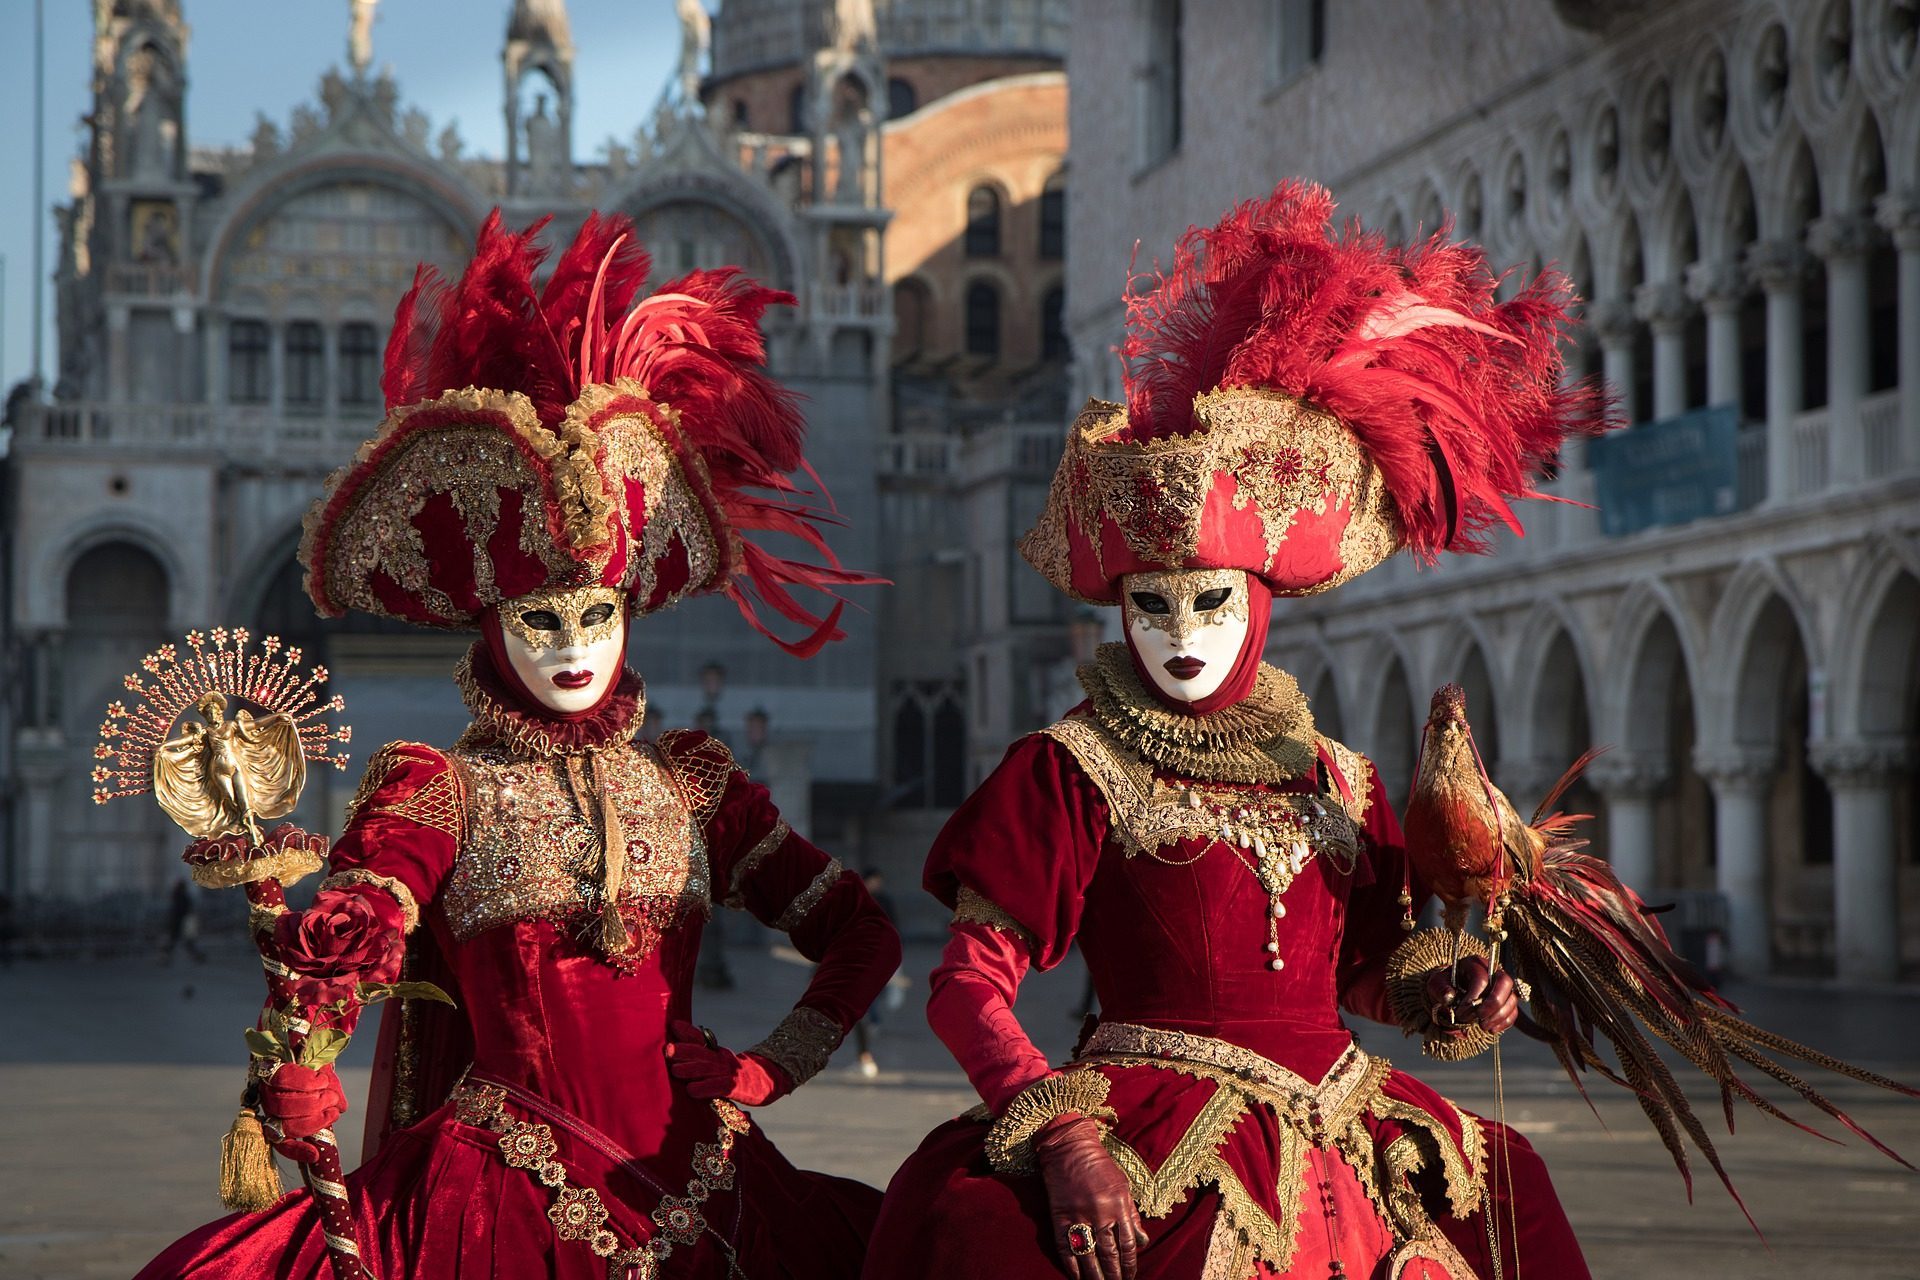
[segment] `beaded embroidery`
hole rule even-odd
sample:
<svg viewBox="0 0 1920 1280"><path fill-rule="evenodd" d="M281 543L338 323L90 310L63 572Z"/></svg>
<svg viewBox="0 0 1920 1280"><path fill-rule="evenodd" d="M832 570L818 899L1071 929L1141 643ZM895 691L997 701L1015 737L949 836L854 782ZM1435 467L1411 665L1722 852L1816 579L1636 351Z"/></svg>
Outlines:
<svg viewBox="0 0 1920 1280"><path fill-rule="evenodd" d="M524 918L573 919L593 916L602 906L600 838L593 814L582 814L554 758L518 753L498 744L471 747L464 738L452 756L465 777L471 808L470 827L442 897L454 937L464 941L490 927ZM639 925L632 962L645 958L662 934L695 912L710 911L709 863L705 841L674 779L653 747L620 744L594 753L596 784L613 789L626 841L627 864L621 894L624 915L631 913Z"/></svg>

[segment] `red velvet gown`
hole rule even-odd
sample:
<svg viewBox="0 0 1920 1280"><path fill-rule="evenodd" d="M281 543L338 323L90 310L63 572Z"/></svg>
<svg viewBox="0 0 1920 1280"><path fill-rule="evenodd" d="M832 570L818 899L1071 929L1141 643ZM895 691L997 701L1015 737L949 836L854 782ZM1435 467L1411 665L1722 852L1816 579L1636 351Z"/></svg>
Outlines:
<svg viewBox="0 0 1920 1280"><path fill-rule="evenodd" d="M956 910L953 941L934 980L929 1016L986 1098L986 1107L935 1130L894 1177L869 1251L868 1278L1058 1280L1054 1227L1040 1177L991 1167L988 1123L1048 1069L1006 1011L1027 965L1053 967L1078 943L1098 994L1101 1021L1079 1049L1079 1061L1106 1078L1107 1144L1127 1174L1152 1244L1140 1255L1140 1280L1232 1280L1277 1276L1459 1280L1492 1275L1485 1206L1493 1183L1506 1274L1578 1280L1588 1274L1542 1164L1521 1137L1463 1112L1414 1078L1357 1052L1340 1006L1387 1022L1383 963L1402 937L1403 838L1375 773L1364 758L1320 737L1315 764L1293 782L1244 786L1239 795L1310 794L1344 810L1360 837L1349 855L1316 845L1275 900L1254 873L1251 853L1226 844L1183 790L1196 782L1116 747L1084 707L1060 725L1022 740L945 827L928 860L926 887Z"/></svg>
<svg viewBox="0 0 1920 1280"><path fill-rule="evenodd" d="M856 1276L880 1196L865 1185L795 1169L755 1127L736 1138L731 1165L695 1207L704 1223L655 1215L667 1197L688 1201L688 1184L719 1135L717 1111L671 1078L663 1052L670 1020L691 1018L690 994L703 923L714 903L730 902L789 932L796 948L822 963L795 1013L757 1049L797 1081L818 1068L898 964L897 937L856 876L786 828L761 786L750 781L719 742L699 733L666 733L658 745L627 742L637 701L630 696L599 723L552 732L508 710L470 679L476 724L451 752L397 743L375 756L332 860L332 883L376 883L419 912L425 966L410 962L411 976L433 976L456 998L459 1013L407 1003L407 1016L386 1018L368 1138L377 1140L389 1114L402 1122L349 1178L363 1247L380 1278L622 1277L629 1272L590 1247L594 1231L611 1231L621 1254L664 1232L677 1237L661 1276L825 1279ZM318 1218L303 1188L260 1213L232 1215L176 1242L140 1277L329 1277ZM623 914L641 946L618 967L581 936L595 916L586 823L564 785L565 755L547 749L583 734L605 738L591 768L596 785L617 791L629 858ZM561 1199L577 1205L588 1188L608 1215L604 1224L562 1229ZM534 1150L508 1153L501 1130L512 1123ZM471 1084L500 1085L496 1120ZM469 1089L451 1102L446 1091L470 1059ZM525 1135L544 1123L554 1150Z"/></svg>

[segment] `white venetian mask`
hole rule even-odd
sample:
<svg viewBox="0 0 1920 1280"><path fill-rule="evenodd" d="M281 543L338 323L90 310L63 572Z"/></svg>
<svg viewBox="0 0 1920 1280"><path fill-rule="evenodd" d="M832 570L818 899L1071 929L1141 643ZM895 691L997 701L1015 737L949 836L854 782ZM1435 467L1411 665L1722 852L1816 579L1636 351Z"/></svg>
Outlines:
<svg viewBox="0 0 1920 1280"><path fill-rule="evenodd" d="M566 715L595 708L619 677L624 665L626 606L624 593L612 587L545 589L524 595L499 606L503 643L514 674L543 706Z"/></svg>
<svg viewBox="0 0 1920 1280"><path fill-rule="evenodd" d="M1196 702L1217 691L1232 671L1249 628L1250 602L1245 571L1233 569L1153 571L1122 575L1120 591L1129 640L1147 674L1163 693L1179 702Z"/></svg>

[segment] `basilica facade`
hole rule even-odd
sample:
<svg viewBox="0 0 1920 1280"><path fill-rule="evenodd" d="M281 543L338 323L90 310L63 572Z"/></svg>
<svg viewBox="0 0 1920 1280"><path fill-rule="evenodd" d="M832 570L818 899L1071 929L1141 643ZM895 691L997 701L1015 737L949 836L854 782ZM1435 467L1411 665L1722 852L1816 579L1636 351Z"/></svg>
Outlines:
<svg viewBox="0 0 1920 1280"><path fill-rule="evenodd" d="M1496 264L1559 265L1589 302L1572 372L1605 377L1634 430L1574 454L1547 489L1565 504L1526 503L1524 539L1502 538L1495 555L1425 567L1402 560L1322 597L1280 607L1269 655L1298 674L1322 727L1375 756L1392 792L1404 796L1431 690L1461 682L1488 766L1526 810L1589 742L1611 745L1573 801L1598 816L1596 844L1651 899L1680 901L1679 927L1713 935L1714 956L1732 969L1889 981L1920 966L1920 813L1915 784L1920 708L1920 10L1909 0L1690 0L1671 4L1520 0L1468 4L1298 0L1080 0L1068 65L1136 69L1135 74L1075 75L1073 173L1106 175L1100 199L1076 198L1069 221L1068 320L1080 395L1115 395L1120 273L1135 240L1165 258L1179 232L1294 174L1324 182L1350 214L1394 239L1443 232L1483 243Z"/></svg>
<svg viewBox="0 0 1920 1280"><path fill-rule="evenodd" d="M382 417L379 366L394 304L423 260L457 276L480 222L497 206L513 226L551 215L551 238L564 243L591 209L629 215L653 257L655 286L692 267L734 264L796 295L798 305L770 322L773 370L806 398L813 461L846 523L833 540L843 561L917 584L847 613L848 640L801 664L748 635L726 601L698 599L636 627L631 655L665 724L710 723L752 756L790 817L857 856L868 815L951 804L963 782L965 655L950 643L931 653L912 631L952 605L950 533L927 494L956 490L957 421L991 434L1063 360L1064 2L734 0L715 13L681 2L681 65L632 134L586 161L574 132L574 44L564 0L517 0L499 5L505 156L480 158L404 98L405 58L390 73L373 70L371 0L341 7L347 58L286 121L263 118L244 147L196 146L184 114L188 76L221 74L189 59L190 0L99 0L90 67L93 96L70 202L58 208L58 379L47 395L15 404L6 473L7 646L15 694L0 728L7 808L1 884L33 933L113 926L178 877L179 834L142 803L89 804L91 755L102 711L144 653L192 628L225 623L281 636L327 667L363 753L391 738L451 742L466 718L447 674L466 640L367 620L317 621L300 588L294 554L304 508ZM315 778L297 818L334 831L354 778Z"/></svg>

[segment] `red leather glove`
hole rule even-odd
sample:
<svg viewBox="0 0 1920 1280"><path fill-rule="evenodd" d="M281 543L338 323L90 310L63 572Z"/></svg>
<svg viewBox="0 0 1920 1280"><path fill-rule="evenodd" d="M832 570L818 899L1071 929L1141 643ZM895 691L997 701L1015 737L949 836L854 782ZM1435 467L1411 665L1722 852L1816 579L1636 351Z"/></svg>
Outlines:
<svg viewBox="0 0 1920 1280"><path fill-rule="evenodd" d="M672 1038L665 1048L671 1074L685 1083L690 1096L701 1099L727 1098L743 1106L764 1106L792 1091L793 1086L784 1069L752 1052L738 1054L710 1042L708 1033L690 1023L676 1020L668 1027Z"/></svg>
<svg viewBox="0 0 1920 1280"><path fill-rule="evenodd" d="M1077 1280L1134 1280L1138 1268L1137 1254L1149 1242L1126 1177L1102 1143L1098 1123L1074 1112L1047 1123L1033 1139L1033 1151L1045 1185L1053 1221L1056 1248L1067 1275ZM1092 1252L1076 1251L1076 1243L1084 1250L1090 1233Z"/></svg>
<svg viewBox="0 0 1920 1280"><path fill-rule="evenodd" d="M1513 979L1504 971L1491 974L1488 962L1478 955L1462 958L1457 967L1457 984L1447 968L1434 969L1429 975L1424 988L1430 1014L1436 1027L1445 1028L1475 1025L1496 1036L1512 1027L1518 1019L1519 1005Z"/></svg>
<svg viewBox="0 0 1920 1280"><path fill-rule="evenodd" d="M261 1109L284 1136L273 1145L282 1154L298 1162L310 1161L318 1155L315 1145L302 1140L332 1125L347 1109L347 1100L332 1064L315 1069L284 1063L259 1084Z"/></svg>

